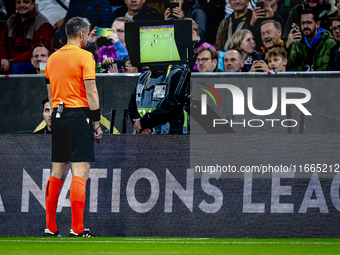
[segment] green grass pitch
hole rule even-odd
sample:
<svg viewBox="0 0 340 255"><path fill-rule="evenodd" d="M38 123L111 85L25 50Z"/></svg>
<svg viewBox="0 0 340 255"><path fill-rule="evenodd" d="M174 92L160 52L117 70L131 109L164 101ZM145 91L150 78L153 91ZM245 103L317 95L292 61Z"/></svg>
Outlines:
<svg viewBox="0 0 340 255"><path fill-rule="evenodd" d="M141 47L140 51L140 57L141 63L145 63L159 61L176 61L181 60L178 53L176 44L174 38L174 30L170 28L164 28L157 31L154 29L142 29L140 36L140 43Z"/></svg>
<svg viewBox="0 0 340 255"><path fill-rule="evenodd" d="M50 254L84 255L89 254L103 255L114 254L141 254L145 255L162 254L168 255L185 254L210 254L214 255L219 254L248 254L260 255L269 254L340 254L340 239L331 238L315 239L246 239L202 238L172 238L150 237L119 237L105 238L101 237L89 238L63 238L23 237L0 237L0 254L8 255L17 254L33 254L31 255Z"/></svg>

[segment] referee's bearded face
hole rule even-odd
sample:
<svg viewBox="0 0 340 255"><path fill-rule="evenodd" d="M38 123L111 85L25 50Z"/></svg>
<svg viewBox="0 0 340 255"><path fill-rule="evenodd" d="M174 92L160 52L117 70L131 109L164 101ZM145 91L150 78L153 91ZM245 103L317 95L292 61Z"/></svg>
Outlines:
<svg viewBox="0 0 340 255"><path fill-rule="evenodd" d="M81 43L81 48L84 49L87 43L90 31L89 30L88 28L86 31L82 31L82 33L81 38L82 36Z"/></svg>

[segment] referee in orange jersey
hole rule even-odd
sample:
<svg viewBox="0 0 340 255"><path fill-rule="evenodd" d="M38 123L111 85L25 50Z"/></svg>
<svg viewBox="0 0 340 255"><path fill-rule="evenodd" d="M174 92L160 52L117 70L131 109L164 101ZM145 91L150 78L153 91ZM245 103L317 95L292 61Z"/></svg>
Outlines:
<svg viewBox="0 0 340 255"><path fill-rule="evenodd" d="M46 73L48 96L53 109L52 116L52 171L47 184L45 196L46 210L46 228L43 236L60 236L56 223L56 215L59 193L68 170L70 161L73 176L70 191L70 197L72 217L72 224L69 236L92 237L90 230L84 228L83 219L85 203L86 182L88 178L90 167L90 162L94 162L94 140L100 140L103 133L100 126L100 118L99 99L95 79L95 61L92 53L84 50L89 35L90 23L86 18L74 17L68 21L65 28L68 40L66 45L51 55L47 62L45 73Z"/></svg>

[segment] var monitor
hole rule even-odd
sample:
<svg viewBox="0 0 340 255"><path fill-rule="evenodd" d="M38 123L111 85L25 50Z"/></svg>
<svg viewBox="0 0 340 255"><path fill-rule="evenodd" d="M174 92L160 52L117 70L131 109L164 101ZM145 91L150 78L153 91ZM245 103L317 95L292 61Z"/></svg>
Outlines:
<svg viewBox="0 0 340 255"><path fill-rule="evenodd" d="M133 66L151 66L175 64L188 64L192 59L192 26L190 20L166 20L168 21L139 22L125 23L125 32L127 49Z"/></svg>

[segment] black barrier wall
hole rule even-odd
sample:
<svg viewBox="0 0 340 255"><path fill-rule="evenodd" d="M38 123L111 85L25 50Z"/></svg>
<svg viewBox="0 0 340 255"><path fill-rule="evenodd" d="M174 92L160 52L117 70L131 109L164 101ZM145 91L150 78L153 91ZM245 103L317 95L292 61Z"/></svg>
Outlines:
<svg viewBox="0 0 340 255"><path fill-rule="evenodd" d="M42 106L41 101L47 97L47 91L44 75L13 75L9 77L0 76L0 81L2 93L0 95L0 115L5 125L0 125L0 134L19 134L32 133L42 120ZM131 74L127 75L121 74L97 74L96 80L100 102L101 114L110 121L111 117L111 110L115 111L114 125L121 134L123 129L124 111L127 108L129 100L138 79L138 74ZM129 119L126 127L128 132L132 133L132 128Z"/></svg>
<svg viewBox="0 0 340 255"><path fill-rule="evenodd" d="M282 237L340 237L340 173L339 99L340 93L338 82L340 73L287 73L274 75L258 74L193 74L190 127L191 136L141 135L105 135L100 144L95 144L96 163L92 164L88 183L85 213L86 224L99 236L161 236L277 238ZM50 135L17 135L21 133L31 133L42 120L42 109L41 100L47 96L44 75L1 77L0 112L2 119L0 134L0 236L11 235L41 236L45 227L44 193L51 166L50 157L51 139ZM132 131L129 122L124 126L124 113L138 77L134 75L97 75L97 82L103 116L110 120L111 110L115 110L114 124L120 133ZM57 217L60 232L67 236L71 223L69 193L71 178L70 172L60 193ZM219 122L219 129L211 131L212 121Z"/></svg>
<svg viewBox="0 0 340 255"><path fill-rule="evenodd" d="M217 125L223 132L252 133L264 132L269 133L339 133L340 120L339 107L340 89L339 85L340 72L315 72L311 73L285 73L269 75L260 73L245 73L235 74L220 73L204 74L196 73L192 74L192 98L196 101L191 105L193 110L190 126L192 133L204 133L208 131L201 127L204 124L212 126L211 112L207 112L210 119L201 118L201 103L202 95L206 94L207 99L208 111L213 110L216 114L216 118L221 120ZM0 98L0 113L3 123L0 127L0 134L8 134L31 133L42 120L42 109L41 100L47 96L44 75L28 75L24 76L14 75L9 77L0 76L1 91ZM111 119L111 110L115 110L114 125L120 133L124 132L131 133L132 129L129 119L124 124L124 111L127 107L132 92L138 79L138 74L127 75L123 74L98 74L96 78L100 100L102 115L109 120ZM231 85L240 93L233 96L230 88L215 88L216 84ZM239 104L234 107L233 102L242 102L244 107L244 114L234 114ZM294 102L287 101L284 105L283 95L287 100L299 99L303 100ZM230 121L234 121L234 128L228 129ZM216 90L217 96L209 87L205 86L208 85ZM207 94L202 88L211 93L212 97ZM309 97L311 98L305 103L303 99ZM275 110L269 114L264 111L269 110ZM229 121L228 125L224 125L223 121ZM251 111L253 107L256 114ZM289 88L299 89L297 91ZM300 109L296 105L301 105ZM304 113L301 109L305 109Z"/></svg>
<svg viewBox="0 0 340 255"><path fill-rule="evenodd" d="M186 136L105 135L101 143L95 145L96 162L91 165L90 176L87 186L87 193L85 213L85 222L97 236L152 236L276 238L283 237L340 237L340 198L339 194L340 178L339 160L340 137L336 134L311 135L287 134L220 134L218 135L197 135L196 144L190 144L193 140ZM50 159L50 135L0 135L0 236L41 236L45 227L44 193L51 166ZM269 159L272 165L286 163L307 163L303 167L305 174L299 177L295 171L278 171L264 178L258 174L243 173L242 177L232 178L225 178L223 173L212 170L198 173L195 169L189 170L190 158L213 153L206 151L204 145L210 146L215 143L218 149L227 141L230 145L221 150L216 150L213 154L215 158L222 157L230 160L231 165L257 166L267 163ZM62 235L67 235L71 224L69 194L71 176L69 173L61 191L57 216L57 224ZM312 163L327 164L321 167L331 174L324 178L324 173L311 168Z"/></svg>

